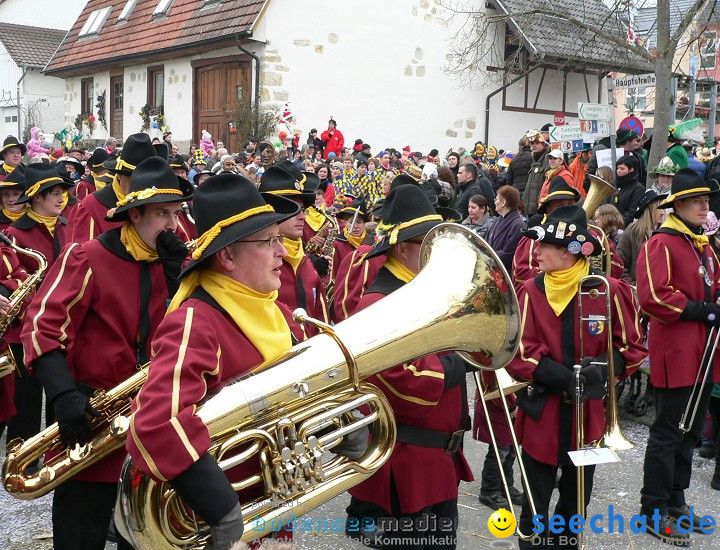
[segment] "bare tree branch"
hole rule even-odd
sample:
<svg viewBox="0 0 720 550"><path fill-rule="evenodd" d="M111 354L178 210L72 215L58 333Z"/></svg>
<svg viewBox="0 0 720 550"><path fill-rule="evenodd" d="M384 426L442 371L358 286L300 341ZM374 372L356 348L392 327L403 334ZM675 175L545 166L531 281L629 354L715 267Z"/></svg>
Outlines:
<svg viewBox="0 0 720 550"><path fill-rule="evenodd" d="M686 12L683 18L670 39L670 44L676 44L693 21L699 12L703 10L708 1L709 0L696 0L694 5ZM713 12L717 0L711 0L713 3Z"/></svg>

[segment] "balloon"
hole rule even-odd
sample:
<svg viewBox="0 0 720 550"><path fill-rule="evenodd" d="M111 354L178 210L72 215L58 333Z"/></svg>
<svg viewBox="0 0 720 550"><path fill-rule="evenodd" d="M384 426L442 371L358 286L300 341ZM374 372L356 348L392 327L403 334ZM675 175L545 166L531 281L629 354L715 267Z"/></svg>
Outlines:
<svg viewBox="0 0 720 550"><path fill-rule="evenodd" d="M158 127L157 122L153 122L152 124L152 128L156 129Z"/></svg>
<svg viewBox="0 0 720 550"><path fill-rule="evenodd" d="M90 122L94 122L96 120L95 116L91 114L88 118L88 119Z"/></svg>

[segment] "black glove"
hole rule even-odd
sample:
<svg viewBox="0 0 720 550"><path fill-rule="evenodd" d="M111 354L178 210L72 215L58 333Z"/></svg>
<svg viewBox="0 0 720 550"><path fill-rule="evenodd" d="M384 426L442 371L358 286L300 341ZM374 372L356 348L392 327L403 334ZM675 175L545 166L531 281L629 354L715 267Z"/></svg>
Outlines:
<svg viewBox="0 0 720 550"><path fill-rule="evenodd" d="M565 390L566 397L568 401L575 402L577 395L577 382L576 377L574 372L573 372L567 386ZM582 373L577 376L579 376L582 394L581 395L581 401L586 398L586 390L587 386L585 377Z"/></svg>
<svg viewBox="0 0 720 550"><path fill-rule="evenodd" d="M244 530L241 506L238 501L235 507L218 522L209 526L211 535L210 545L206 547L212 550L229 550L236 542L241 540Z"/></svg>
<svg viewBox="0 0 720 550"><path fill-rule="evenodd" d="M590 399L594 399L603 398L606 390L607 376L607 371L605 366L598 364L590 364L593 362L597 362L604 358L587 357L581 361L581 367L580 374L585 380L583 388L583 397Z"/></svg>
<svg viewBox="0 0 720 550"><path fill-rule="evenodd" d="M369 433L369 429L366 425L344 436L339 444L335 445L331 450L335 453L351 459L357 459L363 455L368 445ZM352 413L353 419L362 419L363 416L358 409L353 409Z"/></svg>
<svg viewBox="0 0 720 550"><path fill-rule="evenodd" d="M444 371L444 390L447 390L451 388L465 383L467 371L474 372L476 369L462 358L455 353L451 353L440 356L440 361Z"/></svg>
<svg viewBox="0 0 720 550"><path fill-rule="evenodd" d="M77 390L70 390L59 395L52 400L52 405L59 428L62 443L64 447L73 448L76 444L83 445L92 441L92 428L87 415L97 417L101 414L90 405L88 397Z"/></svg>
<svg viewBox="0 0 720 550"><path fill-rule="evenodd" d="M156 250L158 254L159 260L163 266L166 280L171 296L177 289L177 279L181 270L188 253L188 248L178 235L170 231L163 231L156 237Z"/></svg>
<svg viewBox="0 0 720 550"><path fill-rule="evenodd" d="M720 326L720 305L714 302L706 302L695 300L688 300L686 307L680 315L680 319L684 320L704 322L709 325Z"/></svg>
<svg viewBox="0 0 720 550"><path fill-rule="evenodd" d="M314 266L319 276L322 278L328 275L329 269L329 263L328 259L322 256L318 256L310 255L310 259Z"/></svg>

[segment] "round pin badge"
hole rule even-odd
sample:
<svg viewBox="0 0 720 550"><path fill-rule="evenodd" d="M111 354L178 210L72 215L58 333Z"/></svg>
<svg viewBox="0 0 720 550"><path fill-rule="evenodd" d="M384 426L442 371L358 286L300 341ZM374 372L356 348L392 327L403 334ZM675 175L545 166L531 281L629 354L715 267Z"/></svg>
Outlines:
<svg viewBox="0 0 720 550"><path fill-rule="evenodd" d="M581 234L577 236L577 241L580 241L578 242L582 243L586 241L586 237L583 235Z"/></svg>
<svg viewBox="0 0 720 550"><path fill-rule="evenodd" d="M554 233L554 224L553 226L552 224L547 227L547 231L550 233Z"/></svg>
<svg viewBox="0 0 720 550"><path fill-rule="evenodd" d="M576 229L576 225L574 224L570 224L569 226L569 230L571 231L575 231Z"/></svg>
<svg viewBox="0 0 720 550"><path fill-rule="evenodd" d="M544 238L546 234L545 229L539 226L537 226L531 229L535 232L536 236L535 240L538 241L542 241Z"/></svg>
<svg viewBox="0 0 720 550"><path fill-rule="evenodd" d="M593 253L594 249L594 248L593 244L589 242L586 242L582 244L581 249L581 253L585 256L589 256Z"/></svg>
<svg viewBox="0 0 720 550"><path fill-rule="evenodd" d="M577 240L576 242L575 240L570 242L567 246L568 251L572 254L575 255L579 254L581 251L581 245Z"/></svg>

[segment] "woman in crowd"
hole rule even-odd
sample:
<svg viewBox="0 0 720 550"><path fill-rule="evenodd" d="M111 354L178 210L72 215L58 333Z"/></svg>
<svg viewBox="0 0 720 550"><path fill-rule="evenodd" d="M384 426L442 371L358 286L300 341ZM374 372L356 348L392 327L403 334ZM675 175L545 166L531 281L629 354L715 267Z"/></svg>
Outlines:
<svg viewBox="0 0 720 550"><path fill-rule="evenodd" d="M558 149L552 149L547 154L549 168L546 172L544 181L542 185L539 197L540 202L548 194L551 180L556 177L562 177L570 186L574 186L574 178L565 163L563 153Z"/></svg>
<svg viewBox="0 0 720 550"><path fill-rule="evenodd" d="M469 216L461 224L474 230L482 239L487 239L491 228L496 219L490 215L488 200L482 195L478 194L471 197L469 203L468 208Z"/></svg>
<svg viewBox="0 0 720 550"><path fill-rule="evenodd" d="M659 195L651 189L646 191L634 215L635 220L628 226L620 237L616 250L624 264L623 279L627 280L631 285L635 285L636 275L636 265L638 256L643 243L649 239L653 231L659 227L663 220L665 210L657 209L658 203L668 195Z"/></svg>
<svg viewBox="0 0 720 550"><path fill-rule="evenodd" d="M610 197L607 202L615 205L622 215L625 225L629 225L633 221L633 216L644 194L645 190L644 184L639 181L640 165L636 157L632 155L625 155L616 160L616 171L615 186L619 191Z"/></svg>
<svg viewBox="0 0 720 550"><path fill-rule="evenodd" d="M511 185L504 185L498 189L495 199L495 210L498 214L498 219L494 223L489 232L488 241L507 269L508 273L512 273L512 260L519 241L522 236L522 230L526 228L526 224L519 210L520 200L520 192Z"/></svg>
<svg viewBox="0 0 720 550"><path fill-rule="evenodd" d="M615 246L617 245L625 227L624 221L617 208L610 204L604 204L597 209L594 216L594 223L602 229Z"/></svg>

